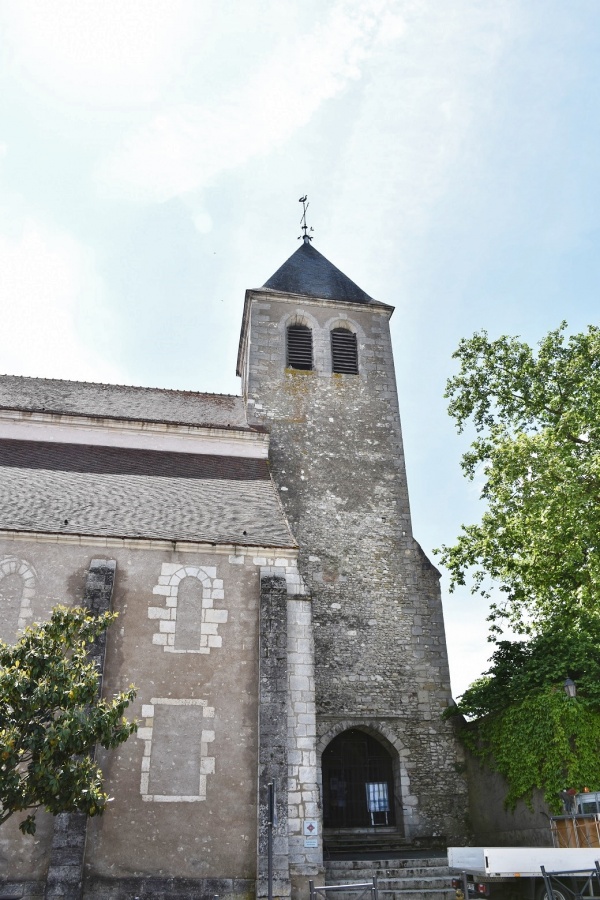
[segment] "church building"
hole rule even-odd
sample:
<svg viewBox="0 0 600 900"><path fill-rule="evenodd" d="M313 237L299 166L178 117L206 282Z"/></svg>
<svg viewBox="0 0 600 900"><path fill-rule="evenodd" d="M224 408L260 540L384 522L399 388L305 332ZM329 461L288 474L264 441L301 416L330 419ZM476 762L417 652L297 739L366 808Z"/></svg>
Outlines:
<svg viewBox="0 0 600 900"><path fill-rule="evenodd" d="M278 897L308 897L308 879L323 880L323 855L351 845L357 834L374 848L459 843L464 836L467 799L461 755L451 723L441 717L451 699L438 572L413 538L389 322L394 308L373 299L315 249L306 235L298 249L261 288L246 291L238 355L241 396L232 396L10 376L0 376L0 638L9 644L32 622L47 619L54 604L109 606L120 615L107 634L102 691L108 696L135 683L138 732L115 751L97 753L112 800L102 817L39 814L36 837L20 835L17 815L0 828L0 893L7 896L111 900L152 897L238 900L267 894L267 784L275 785L274 894Z"/></svg>

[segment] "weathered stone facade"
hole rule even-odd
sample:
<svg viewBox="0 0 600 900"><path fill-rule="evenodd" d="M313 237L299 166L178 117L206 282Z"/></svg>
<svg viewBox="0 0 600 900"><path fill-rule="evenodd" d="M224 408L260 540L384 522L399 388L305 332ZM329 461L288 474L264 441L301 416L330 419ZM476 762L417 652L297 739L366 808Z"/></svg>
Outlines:
<svg viewBox="0 0 600 900"><path fill-rule="evenodd" d="M451 697L438 573L427 559L412 534L389 325L390 307L318 299L271 291L249 291L246 300L245 329L241 339L240 369L251 422L268 425L271 435L270 463L290 525L300 544L299 567L313 600L318 734L321 748L344 729L361 728L384 739L398 758L397 817L408 839L444 835L456 842L464 834L466 803L461 754L450 725L440 718ZM358 335L359 375L333 374L330 331L341 326ZM286 367L286 331L290 324L306 324L312 331L314 366L309 372Z"/></svg>
<svg viewBox="0 0 600 900"><path fill-rule="evenodd" d="M311 605L298 574L294 551L279 557L237 546L234 553L184 545L177 551L143 542L109 541L111 560L99 560L95 543L5 535L0 541L0 561L18 559L22 583L35 570L38 586L31 600L34 620L46 619L54 603L85 604L98 613L107 605L114 581L113 607L120 617L107 636L104 690L108 696L134 682L139 692L132 710L139 720L138 733L116 751L98 753L113 800L105 816L87 821L82 815L41 816L36 838L19 835L14 819L0 833L1 886L19 896L118 898L153 896L159 891L166 896L244 898L254 895L257 859L259 896L267 893L264 878L264 790L270 780L277 785L278 822L275 846L278 896L290 896L290 859L297 861L294 876L309 877L318 871L322 850L305 851L298 843L299 823L288 825L288 776L312 817L317 807L314 682L311 651ZM184 621L187 639L196 627L198 652L167 653L168 644L156 643L156 623L178 619L157 619L158 600L179 604L183 585L192 589L197 581L200 589L196 612ZM222 641L207 654L200 652L205 612L216 610ZM174 583L160 585L156 594L158 578Z"/></svg>
<svg viewBox="0 0 600 900"><path fill-rule="evenodd" d="M36 838L23 837L11 820L0 830L0 888L16 897L118 900L153 897L237 900L267 896L267 784L276 786L273 852L274 894L280 898L306 896L308 879L323 876L323 820L350 807L344 770L322 777L339 742L359 740L373 756L353 765L354 801L369 829L375 839L381 825L408 843L459 841L465 828L466 794L460 755L450 724L441 718L450 694L438 573L413 539L389 327L392 308L371 299L306 243L262 289L247 292L239 356L243 398L0 376L0 638L11 643L29 623L47 618L56 602L102 610L110 600L120 618L96 653L105 656L103 690L109 696L135 682L138 733L114 752L97 751L113 801L102 818L40 815ZM344 352L357 353L358 374L333 372L331 333L342 328ZM288 326L300 326L311 355L298 367L286 366Z"/></svg>

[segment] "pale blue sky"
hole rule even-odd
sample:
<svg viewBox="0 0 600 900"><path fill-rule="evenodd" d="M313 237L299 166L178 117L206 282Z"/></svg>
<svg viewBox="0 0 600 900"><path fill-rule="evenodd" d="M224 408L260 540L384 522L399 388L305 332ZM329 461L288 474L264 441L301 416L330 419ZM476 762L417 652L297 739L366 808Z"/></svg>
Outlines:
<svg viewBox="0 0 600 900"><path fill-rule="evenodd" d="M535 341L565 318L576 331L598 320L600 196L600 3L596 0L228 0L0 0L0 297L3 321L1 372L236 393L235 359L244 289L261 285L297 247L301 194L308 192L316 247L371 295L397 307L392 322L415 533L426 550L456 537L460 524L478 517L477 488L462 480L458 462L466 440L455 435L442 395L459 338L482 328ZM465 593L444 598L454 692L459 694L486 664L485 608Z"/></svg>

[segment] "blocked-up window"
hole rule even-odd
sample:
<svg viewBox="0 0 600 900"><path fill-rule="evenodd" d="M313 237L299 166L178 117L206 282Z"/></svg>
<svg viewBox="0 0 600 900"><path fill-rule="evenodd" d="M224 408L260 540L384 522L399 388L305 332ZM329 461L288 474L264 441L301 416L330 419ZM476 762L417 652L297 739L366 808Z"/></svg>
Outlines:
<svg viewBox="0 0 600 900"><path fill-rule="evenodd" d="M203 584L197 577L187 576L181 580L178 591L177 620L174 645L177 651L195 651L200 647L202 631L202 608Z"/></svg>
<svg viewBox="0 0 600 900"><path fill-rule="evenodd" d="M332 370L335 373L348 374L358 374L358 360L357 339L356 334L345 328L340 328L332 329L331 336L332 364Z"/></svg>
<svg viewBox="0 0 600 900"><path fill-rule="evenodd" d="M157 585L153 589L153 595L164 596L165 606L149 606L148 616L157 622L158 630L152 637L153 644L162 645L164 652L209 654L211 649L222 647L222 637L219 633L219 626L228 622L228 610L223 608L215 608L215 601L221 605L224 601L223 580L216 578L217 571L215 567L166 563L162 565Z"/></svg>
<svg viewBox="0 0 600 900"><path fill-rule="evenodd" d="M33 614L31 602L35 594L37 575L32 565L24 559L10 556L0 559L0 639L8 643L14 642L19 633L29 624Z"/></svg>
<svg viewBox="0 0 600 900"><path fill-rule="evenodd" d="M303 370L313 370L313 364L312 331L308 326L298 324L287 327L287 366L294 369Z"/></svg>
<svg viewBox="0 0 600 900"><path fill-rule="evenodd" d="M206 800L207 777L215 772L215 759L211 750L215 735L213 728L214 708L208 706L206 701L195 699L152 698L150 704L143 704L141 712L146 724L138 729L137 736L145 745L142 767L140 789L144 800L154 802L191 802Z"/></svg>

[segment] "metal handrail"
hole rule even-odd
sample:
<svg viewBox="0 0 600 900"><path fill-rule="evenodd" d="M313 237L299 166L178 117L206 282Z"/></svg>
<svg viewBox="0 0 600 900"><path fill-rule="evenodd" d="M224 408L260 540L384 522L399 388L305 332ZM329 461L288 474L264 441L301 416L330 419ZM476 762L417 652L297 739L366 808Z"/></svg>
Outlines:
<svg viewBox="0 0 600 900"><path fill-rule="evenodd" d="M359 893L361 898L368 890L372 900L379 900L378 883L378 878L376 874L371 881L338 885L322 886L315 886L314 881L309 879L310 900L317 900L317 895L320 894L326 899L328 893L342 892L345 891Z"/></svg>

